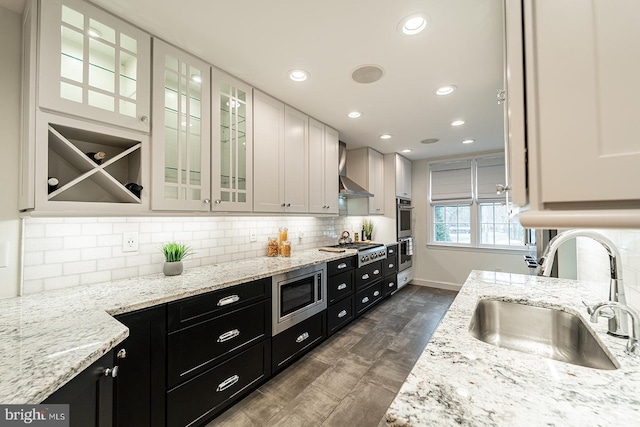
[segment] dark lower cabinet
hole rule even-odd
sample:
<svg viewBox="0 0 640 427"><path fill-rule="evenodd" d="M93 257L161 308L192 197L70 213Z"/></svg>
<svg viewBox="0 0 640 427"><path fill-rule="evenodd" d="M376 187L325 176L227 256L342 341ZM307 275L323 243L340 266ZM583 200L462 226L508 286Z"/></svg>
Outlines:
<svg viewBox="0 0 640 427"><path fill-rule="evenodd" d="M353 295L340 301L331 306L327 310L327 335L330 336L338 330L350 322L355 318L354 299Z"/></svg>
<svg viewBox="0 0 640 427"><path fill-rule="evenodd" d="M115 362L119 367L119 373L115 380L115 420L114 425L120 427L148 427L163 426L165 421L165 407L166 385L165 375L166 357L166 305L158 306L121 315L116 318L129 328L129 335L122 343L115 347Z"/></svg>
<svg viewBox="0 0 640 427"><path fill-rule="evenodd" d="M272 341L273 351L272 370L274 374L307 352L313 347L326 338L326 310L301 322L278 334L272 337Z"/></svg>
<svg viewBox="0 0 640 427"><path fill-rule="evenodd" d="M270 356L271 352L270 339L262 342L240 353L223 363L183 383L167 392L167 427L201 426L217 415L238 399L255 388L271 374L271 363Z"/></svg>
<svg viewBox="0 0 640 427"><path fill-rule="evenodd" d="M113 401L114 379L111 375L113 371L113 350L103 356L50 396L41 403L48 404L70 404L70 427L111 427L113 423Z"/></svg>
<svg viewBox="0 0 640 427"><path fill-rule="evenodd" d="M383 290L383 281L380 281L364 289L357 292L355 298L356 315L360 315L367 310L377 303L384 297Z"/></svg>
<svg viewBox="0 0 640 427"><path fill-rule="evenodd" d="M356 290L360 290L378 280L383 277L383 264L382 260L377 261L357 269L355 274Z"/></svg>
<svg viewBox="0 0 640 427"><path fill-rule="evenodd" d="M384 296L386 296L392 293L397 290L397 274L394 273L383 280L383 292Z"/></svg>

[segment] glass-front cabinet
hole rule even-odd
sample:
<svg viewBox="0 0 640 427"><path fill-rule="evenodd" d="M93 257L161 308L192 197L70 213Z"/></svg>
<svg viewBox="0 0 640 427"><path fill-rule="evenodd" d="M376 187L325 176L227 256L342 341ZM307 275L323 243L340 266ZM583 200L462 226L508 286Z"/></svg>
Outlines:
<svg viewBox="0 0 640 427"><path fill-rule="evenodd" d="M235 211L250 212L252 208L252 151L252 122L251 118L252 104L252 90L250 86L216 69L212 69L212 166L212 211Z"/></svg>
<svg viewBox="0 0 640 427"><path fill-rule="evenodd" d="M41 108L141 131L148 132L150 125L150 35L85 2L74 0L47 0L41 2L40 17L41 21L40 40L39 104Z"/></svg>
<svg viewBox="0 0 640 427"><path fill-rule="evenodd" d="M154 106L152 164L153 175L152 206L153 210L174 210L209 211L211 202L210 173L210 71L209 65L188 54L154 38L154 50L153 73L154 77L153 92Z"/></svg>

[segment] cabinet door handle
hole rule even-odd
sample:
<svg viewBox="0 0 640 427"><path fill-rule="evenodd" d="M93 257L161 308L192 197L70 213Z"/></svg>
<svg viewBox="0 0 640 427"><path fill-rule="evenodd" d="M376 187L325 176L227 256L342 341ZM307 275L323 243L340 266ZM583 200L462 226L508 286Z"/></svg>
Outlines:
<svg viewBox="0 0 640 427"><path fill-rule="evenodd" d="M103 374L103 375L107 377L110 376L114 378L118 376L119 368L117 365L112 368L108 368L104 369Z"/></svg>
<svg viewBox="0 0 640 427"><path fill-rule="evenodd" d="M337 316L340 318L341 318L347 315L347 311L345 310L341 310L343 311L339 312Z"/></svg>
<svg viewBox="0 0 640 427"><path fill-rule="evenodd" d="M289 207L292 205L289 203L288 202L286 206Z"/></svg>
<svg viewBox="0 0 640 427"><path fill-rule="evenodd" d="M299 335L296 339L296 343L300 343L304 341L309 338L309 333L307 332L302 333L304 334Z"/></svg>
<svg viewBox="0 0 640 427"><path fill-rule="evenodd" d="M380 295L380 291L376 290L375 292L374 290L373 296L376 297Z"/></svg>
<svg viewBox="0 0 640 427"><path fill-rule="evenodd" d="M217 304L217 306L223 306L236 302L240 300L240 297L237 295L230 295L232 296L225 297L219 300Z"/></svg>
<svg viewBox="0 0 640 427"><path fill-rule="evenodd" d="M370 276L368 274L364 274L363 276L362 274L362 279L364 280L369 279Z"/></svg>
<svg viewBox="0 0 640 427"><path fill-rule="evenodd" d="M396 252L392 249L389 249L388 251L388 255L392 255Z"/></svg>
<svg viewBox="0 0 640 427"><path fill-rule="evenodd" d="M219 343L227 341L236 337L240 335L240 331L238 329L234 329L226 332L220 335L217 340Z"/></svg>
<svg viewBox="0 0 640 427"><path fill-rule="evenodd" d="M340 284L337 288L337 290L343 290L347 288L347 287L346 283L344 283Z"/></svg>
<svg viewBox="0 0 640 427"><path fill-rule="evenodd" d="M281 207L285 207L286 205L287 204L283 203L282 202Z"/></svg>
<svg viewBox="0 0 640 427"><path fill-rule="evenodd" d="M373 271L373 274L376 275L380 274L380 271L377 269Z"/></svg>
<svg viewBox="0 0 640 427"><path fill-rule="evenodd" d="M392 263L388 265L388 268L391 268L389 269L394 268L394 264Z"/></svg>
<svg viewBox="0 0 640 427"><path fill-rule="evenodd" d="M340 263L337 267L337 269L343 269L347 267L347 264L345 263Z"/></svg>
<svg viewBox="0 0 640 427"><path fill-rule="evenodd" d="M140 119L144 124L145 122L145 124L149 122L148 116L144 115L143 116L142 115Z"/></svg>
<svg viewBox="0 0 640 427"><path fill-rule="evenodd" d="M395 286L395 283L393 282L391 282L387 285L391 288Z"/></svg>
<svg viewBox="0 0 640 427"><path fill-rule="evenodd" d="M369 300L369 298L368 297L364 297L362 300L362 302L363 304L368 302Z"/></svg>
<svg viewBox="0 0 640 427"><path fill-rule="evenodd" d="M217 392L221 392L225 390L238 382L240 377L237 375L233 375L222 382L218 385L216 390Z"/></svg>

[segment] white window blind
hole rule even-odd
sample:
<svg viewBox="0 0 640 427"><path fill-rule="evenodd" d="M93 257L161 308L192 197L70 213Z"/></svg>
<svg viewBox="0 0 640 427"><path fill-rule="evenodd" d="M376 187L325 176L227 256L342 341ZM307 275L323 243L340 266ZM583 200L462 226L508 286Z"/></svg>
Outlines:
<svg viewBox="0 0 640 427"><path fill-rule="evenodd" d="M465 160L443 163L431 164L430 168L431 180L431 203L442 202L472 203L472 177L471 160Z"/></svg>
<svg viewBox="0 0 640 427"><path fill-rule="evenodd" d="M505 160L503 156L501 157L493 157L477 159L477 201L504 200L504 196L496 194L496 185L501 184L505 184Z"/></svg>

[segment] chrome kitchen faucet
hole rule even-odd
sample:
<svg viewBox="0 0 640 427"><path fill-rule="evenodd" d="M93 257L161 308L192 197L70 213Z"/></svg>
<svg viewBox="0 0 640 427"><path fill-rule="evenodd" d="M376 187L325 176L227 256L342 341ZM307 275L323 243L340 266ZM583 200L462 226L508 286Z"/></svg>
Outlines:
<svg viewBox="0 0 640 427"><path fill-rule="evenodd" d="M622 273L621 258L619 252L611 240L599 233L589 230L568 230L557 235L550 241L543 255L539 261L538 275L549 277L558 248L566 241L579 237L587 237L601 244L605 249L609 256L610 279L609 302L617 302L621 306L613 306L611 307L615 314L609 318L609 334L623 338L629 338L628 327L628 314L619 307L627 305L622 278Z"/></svg>

